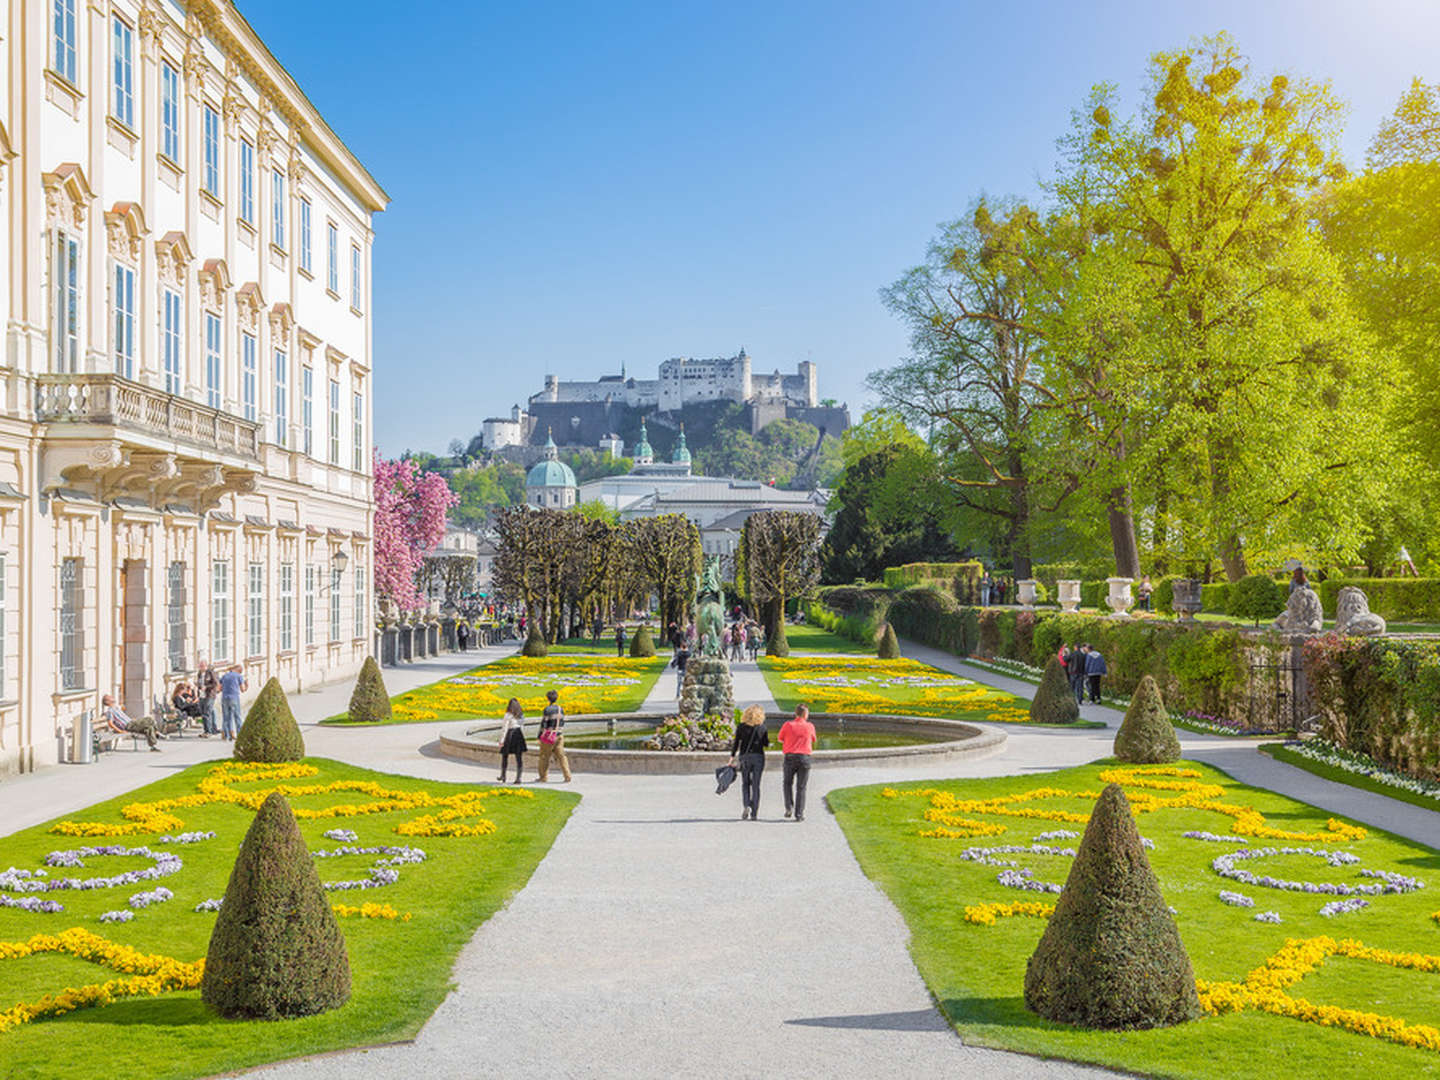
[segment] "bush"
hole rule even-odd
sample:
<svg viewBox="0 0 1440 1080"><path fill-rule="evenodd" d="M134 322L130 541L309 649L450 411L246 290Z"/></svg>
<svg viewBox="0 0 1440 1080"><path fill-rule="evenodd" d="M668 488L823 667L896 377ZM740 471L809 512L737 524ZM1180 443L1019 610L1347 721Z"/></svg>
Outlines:
<svg viewBox="0 0 1440 1080"><path fill-rule="evenodd" d="M920 585L932 585L948 591L956 600L965 603L979 603L979 583L984 574L984 566L976 561L958 563L912 563L897 567L886 568L883 575L885 584L889 589L897 591Z"/></svg>
<svg viewBox="0 0 1440 1080"><path fill-rule="evenodd" d="M1152 604L1155 611L1160 613L1169 614L1174 614L1174 582L1179 579L1175 576L1167 576L1154 583L1155 587L1152 596Z"/></svg>
<svg viewBox="0 0 1440 1080"><path fill-rule="evenodd" d="M271 676L249 709L234 742L233 758L242 761L273 763L302 760L305 755L304 741L284 691L277 678Z"/></svg>
<svg viewBox="0 0 1440 1080"><path fill-rule="evenodd" d="M629 655L633 658L647 658L656 656L656 650L650 628L646 625L642 625L636 631L630 642Z"/></svg>
<svg viewBox="0 0 1440 1080"><path fill-rule="evenodd" d="M1027 1007L1045 1019L1089 1028L1130 1029L1170 1026L1201 1015L1192 966L1144 851L1126 797L1119 785L1109 784L1097 802L1055 910L1027 967L1023 992Z"/></svg>
<svg viewBox="0 0 1440 1080"><path fill-rule="evenodd" d="M367 656L359 673L349 704L348 717L350 721L358 723L381 723L391 720L391 704L379 666L373 656Z"/></svg>
<svg viewBox="0 0 1440 1080"><path fill-rule="evenodd" d="M1032 701L1029 712L1032 722L1049 724L1072 724L1079 719L1079 708L1065 669L1060 663L1057 657L1052 655L1046 664L1042 679Z"/></svg>
<svg viewBox="0 0 1440 1080"><path fill-rule="evenodd" d="M208 947L201 987L201 999L226 1018L275 1019L314 1015L343 1005L351 993L351 975L345 941L288 803L280 792L272 792L260 807L240 847Z"/></svg>
<svg viewBox="0 0 1440 1080"><path fill-rule="evenodd" d="M809 604L806 609L808 619L814 624L866 647L873 647L878 637L873 619L867 615L851 614L845 615L831 609L821 602L816 601Z"/></svg>
<svg viewBox="0 0 1440 1080"><path fill-rule="evenodd" d="M1278 616L1285 609L1288 598L1285 587L1265 574L1250 574L1237 583L1230 592L1228 613L1239 618L1253 620L1257 626L1260 621L1268 621Z"/></svg>
<svg viewBox="0 0 1440 1080"><path fill-rule="evenodd" d="M1232 586L1229 582L1203 583L1201 589L1202 610L1207 613L1224 614L1228 613Z"/></svg>
<svg viewBox="0 0 1440 1080"><path fill-rule="evenodd" d="M766 656L783 658L789 656L790 652L784 618L777 621L775 632L767 638L766 647Z"/></svg>
<svg viewBox="0 0 1440 1080"><path fill-rule="evenodd" d="M1114 756L1122 762L1140 764L1159 764L1177 761L1181 755L1181 746L1164 704L1163 698L1154 678L1147 674L1142 679L1131 701L1114 741Z"/></svg>
<svg viewBox="0 0 1440 1080"><path fill-rule="evenodd" d="M887 622L880 638L877 653L878 659L899 659L901 654L898 642L893 626Z"/></svg>
<svg viewBox="0 0 1440 1080"><path fill-rule="evenodd" d="M1440 578L1357 578L1343 579L1337 574L1320 583L1318 588L1325 610L1333 617L1339 590L1348 585L1359 587L1365 592L1372 611L1391 621L1440 621Z"/></svg>

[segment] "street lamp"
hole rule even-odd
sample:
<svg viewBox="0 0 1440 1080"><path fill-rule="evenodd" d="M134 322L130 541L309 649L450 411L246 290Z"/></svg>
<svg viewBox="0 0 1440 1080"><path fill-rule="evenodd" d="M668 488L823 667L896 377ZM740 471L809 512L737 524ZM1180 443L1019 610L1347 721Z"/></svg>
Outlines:
<svg viewBox="0 0 1440 1080"><path fill-rule="evenodd" d="M343 574L348 564L349 558L348 554L341 548L337 548L333 554L331 564L333 569Z"/></svg>

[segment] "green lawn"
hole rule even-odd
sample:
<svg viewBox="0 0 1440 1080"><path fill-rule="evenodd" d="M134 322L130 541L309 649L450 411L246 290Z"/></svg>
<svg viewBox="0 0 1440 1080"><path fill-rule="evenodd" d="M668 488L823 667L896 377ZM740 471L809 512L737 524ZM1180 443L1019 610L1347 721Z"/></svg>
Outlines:
<svg viewBox="0 0 1440 1080"><path fill-rule="evenodd" d="M1386 796L1430 810L1440 812L1440 799L1382 783L1371 778L1323 763L1293 752L1280 743L1268 743L1258 746L1259 750L1277 760L1304 770L1322 778Z"/></svg>
<svg viewBox="0 0 1440 1080"><path fill-rule="evenodd" d="M488 799L481 816L498 826L492 834L466 837L405 837L393 827L429 811L415 808L365 815L299 821L310 850L341 846L322 835L328 828L354 829L360 846L413 846L426 852L425 862L400 867L399 882L385 887L330 891L333 904L389 904L411 921L341 918L351 964L354 993L346 1006L319 1016L279 1022L229 1022L212 1015L195 990L128 999L18 1026L0 1035L0 1075L17 1078L141 1080L206 1076L294 1056L411 1038L450 990L454 958L480 925L525 884L579 799L567 792L538 791ZM176 809L186 831L215 831L216 837L193 844L159 845L154 834L88 839L52 834L49 823L0 839L0 866L39 870L47 853L93 845L151 846L180 856L183 869L154 882L85 891L63 890L43 894L64 904L65 911L49 915L0 907L0 943L22 940L79 926L118 943L188 962L204 956L216 915L193 911L199 901L223 896L235 853L254 814L241 806L223 802ZM61 953L0 960L0 1012L69 987L104 982L118 973ZM317 776L284 781L299 785L366 780L400 792L426 791L438 797L487 789L388 775L312 757ZM214 762L189 768L154 784L69 816L76 821L118 823L121 805L193 794ZM51 877L111 875L154 865L148 858L87 856L84 868L51 870ZM129 895L161 885L173 891L173 899L137 911L130 923L100 923L100 913L125 907ZM379 855L356 855L317 860L322 881L363 879ZM297 811L365 801L370 797L338 792L291 797ZM235 791L266 791L274 780L233 784Z"/></svg>
<svg viewBox="0 0 1440 1080"><path fill-rule="evenodd" d="M960 858L966 848L1030 843L1042 832L1061 828L1082 831L1084 824L1007 816L968 807L959 816L1005 827L1004 834L973 839L922 839L928 796L883 797L880 785L834 791L827 797L864 871L884 889L908 923L915 962L943 1011L968 1043L1087 1062L1148 1075L1185 1078L1408 1077L1440 1074L1440 1053L1249 1009L1157 1031L1092 1032L1040 1020L1023 1007L1024 968L1044 928L1039 917L998 917L992 926L965 920L966 905L1055 900L1053 895L1006 888L997 882L997 868ZM1326 919L1317 912L1330 897L1251 886L1221 877L1209 867L1212 859L1244 846L1182 838L1187 829L1227 835L1234 819L1209 809L1175 807L1139 814L1140 832L1156 844L1150 858L1200 980L1241 981L1292 938L1357 938L1367 946L1440 955L1433 891L1440 878L1440 854L1373 829L1365 839L1343 843L1252 838L1249 846L1340 848L1361 857L1358 865L1332 868L1313 856L1279 855L1241 864L1259 875L1314 882L1365 882L1355 872L1362 867L1409 874L1432 886L1419 892L1372 897L1370 908ZM1401 1018L1409 1024L1440 1026L1437 975L1335 957L1288 989L1293 997ZM1102 770L1115 764L1106 762L1037 776L898 784L893 791L940 790L970 800L1020 794L1042 787L1098 793ZM1210 766L1181 762L1224 789L1220 802L1258 809L1273 827L1302 832L1324 831L1329 814L1276 794L1236 783ZM1043 881L1064 883L1071 860L1059 855L1004 854ZM1092 800L1068 795L1020 805L1019 809L1062 809L1088 815ZM1227 906L1217 898L1222 887L1253 898L1254 909ZM1278 926L1253 921L1254 913L1274 910L1283 920ZM1049 843L1072 848L1079 840L1058 838Z"/></svg>
<svg viewBox="0 0 1440 1080"><path fill-rule="evenodd" d="M641 706L669 661L669 655L637 659L571 653L532 659L520 656L507 657L392 697L392 723L500 718L510 698L519 699L527 718L535 719L546 704L546 691L556 689L567 714L634 712ZM327 718L323 723L347 726L351 726L346 713Z"/></svg>
<svg viewBox="0 0 1440 1080"><path fill-rule="evenodd" d="M859 644L849 639L833 633L818 625L806 624L795 625L787 623L785 630L787 641L792 651L797 651L875 655L875 648Z"/></svg>

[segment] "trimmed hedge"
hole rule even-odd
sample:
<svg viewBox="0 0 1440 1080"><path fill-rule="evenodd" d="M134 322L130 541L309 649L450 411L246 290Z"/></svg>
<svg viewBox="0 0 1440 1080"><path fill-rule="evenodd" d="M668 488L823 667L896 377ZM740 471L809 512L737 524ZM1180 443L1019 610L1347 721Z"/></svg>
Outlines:
<svg viewBox="0 0 1440 1080"><path fill-rule="evenodd" d="M536 627L532 624L522 648L521 653L524 657L537 658L548 656L549 648L548 644L543 636Z"/></svg>
<svg viewBox="0 0 1440 1080"><path fill-rule="evenodd" d="M830 632L867 647L875 645L877 638L877 628L873 618L867 615L853 614L842 614L817 601L807 604L806 611L808 620Z"/></svg>
<svg viewBox="0 0 1440 1080"><path fill-rule="evenodd" d="M391 704L378 663L373 656L367 656L363 663L349 703L348 720L357 723L387 723L392 717Z"/></svg>
<svg viewBox="0 0 1440 1080"><path fill-rule="evenodd" d="M236 760L254 762L273 763L298 761L304 758L305 752L303 737L288 703L287 697L277 677L271 676L249 709L233 744L233 755Z"/></svg>
<svg viewBox="0 0 1440 1080"><path fill-rule="evenodd" d="M884 569L884 585L893 590L900 590L919 585L934 585L947 589L959 602L972 604L980 602L980 584L985 572L983 564L977 561L950 563L912 563Z"/></svg>
<svg viewBox="0 0 1440 1080"><path fill-rule="evenodd" d="M1057 656L1052 655L1045 666L1044 674L1030 706L1029 715L1032 721L1045 724L1069 724L1079 720L1079 706L1065 670Z"/></svg>
<svg viewBox="0 0 1440 1080"><path fill-rule="evenodd" d="M1113 748L1115 757L1122 762L1140 764L1162 764L1177 761L1181 755L1181 746L1164 704L1163 698L1153 677L1146 675L1141 681L1131 701L1114 741Z"/></svg>
<svg viewBox="0 0 1440 1080"><path fill-rule="evenodd" d="M636 631L631 640L629 648L629 655L633 658L647 658L656 656L656 649L650 629L647 625L642 625Z"/></svg>
<svg viewBox="0 0 1440 1080"><path fill-rule="evenodd" d="M1354 586L1363 590L1368 598L1371 610L1390 621L1440 621L1440 578L1345 578L1331 577L1318 585L1321 600L1328 617L1334 617L1339 590L1346 586Z"/></svg>
<svg viewBox="0 0 1440 1080"><path fill-rule="evenodd" d="M893 626L887 622L879 641L877 649L877 658L882 659L897 659L901 656L897 638Z"/></svg>

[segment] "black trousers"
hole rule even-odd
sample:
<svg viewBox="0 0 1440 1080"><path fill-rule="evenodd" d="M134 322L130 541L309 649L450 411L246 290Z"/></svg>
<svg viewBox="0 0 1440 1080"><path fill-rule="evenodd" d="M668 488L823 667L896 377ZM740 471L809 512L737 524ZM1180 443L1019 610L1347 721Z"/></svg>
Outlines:
<svg viewBox="0 0 1440 1080"><path fill-rule="evenodd" d="M737 760L742 782L742 805L758 816L761 780L765 764L765 753L742 753Z"/></svg>
<svg viewBox="0 0 1440 1080"><path fill-rule="evenodd" d="M810 754L784 754L782 775L785 807L787 814L793 810L796 818L802 818L804 813L806 792L811 766Z"/></svg>
<svg viewBox="0 0 1440 1080"><path fill-rule="evenodd" d="M1089 690L1092 703L1100 703L1101 699L1101 693L1100 688L1102 676L1097 674L1087 676L1089 684Z"/></svg>
<svg viewBox="0 0 1440 1080"><path fill-rule="evenodd" d="M1077 704L1082 703L1084 699L1086 676L1083 674L1075 674L1070 676L1071 687L1076 697Z"/></svg>

